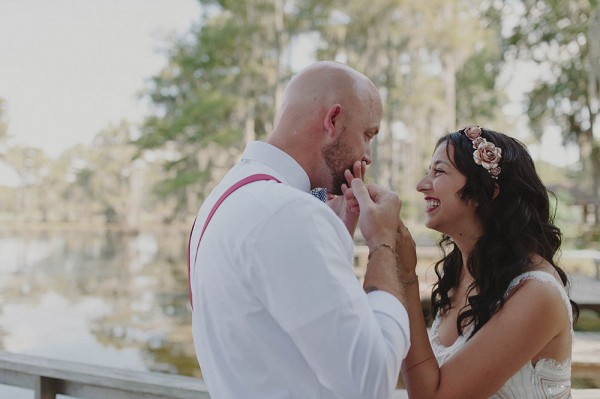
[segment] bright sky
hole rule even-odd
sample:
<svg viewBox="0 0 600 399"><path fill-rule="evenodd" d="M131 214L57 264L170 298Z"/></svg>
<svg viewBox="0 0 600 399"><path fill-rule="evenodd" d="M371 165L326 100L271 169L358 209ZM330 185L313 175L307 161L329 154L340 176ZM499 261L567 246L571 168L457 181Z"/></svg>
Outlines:
<svg viewBox="0 0 600 399"><path fill-rule="evenodd" d="M100 130L123 119L138 122L147 110L146 104L138 98L138 94L144 87L144 80L156 73L166 64L166 56L159 51L169 47L167 38L182 35L199 19L200 9L197 0L0 0L0 97L6 101L10 140L8 144L20 144L42 148L50 157L56 157L65 149L79 143L88 144Z"/></svg>

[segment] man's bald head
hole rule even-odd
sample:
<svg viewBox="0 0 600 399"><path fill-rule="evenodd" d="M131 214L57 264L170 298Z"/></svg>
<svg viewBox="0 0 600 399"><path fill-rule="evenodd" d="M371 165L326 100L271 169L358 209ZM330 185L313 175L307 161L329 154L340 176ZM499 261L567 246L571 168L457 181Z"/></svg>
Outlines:
<svg viewBox="0 0 600 399"><path fill-rule="evenodd" d="M281 108L280 117L293 116L305 112L310 112L321 107L327 107L335 103L339 103L345 106L351 106L357 101L380 101L378 91L372 82L363 74L343 64L330 61L321 61L313 64L300 71L290 82L285 90Z"/></svg>
<svg viewBox="0 0 600 399"><path fill-rule="evenodd" d="M365 75L343 64L329 61L322 61L313 64L300 71L289 83L285 90L280 112L273 131L266 141L292 156L303 168L309 176L312 187L324 187L336 193L339 189L338 181L343 180L344 170L355 161L363 161L368 165L371 161L370 141L377 134L382 114L382 104L377 88Z"/></svg>

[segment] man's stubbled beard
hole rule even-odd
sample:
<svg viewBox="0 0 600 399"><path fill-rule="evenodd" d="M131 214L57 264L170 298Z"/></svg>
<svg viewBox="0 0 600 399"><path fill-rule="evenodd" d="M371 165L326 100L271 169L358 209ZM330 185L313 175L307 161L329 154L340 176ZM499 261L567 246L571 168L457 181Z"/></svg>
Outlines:
<svg viewBox="0 0 600 399"><path fill-rule="evenodd" d="M342 195L341 185L347 182L344 175L345 170L347 169L351 170L355 160L348 160L348 156L353 153L352 148L343 141L342 138L346 129L342 129L342 134L332 143L323 148L323 155L331 176L332 176L332 186L328 191L334 195Z"/></svg>

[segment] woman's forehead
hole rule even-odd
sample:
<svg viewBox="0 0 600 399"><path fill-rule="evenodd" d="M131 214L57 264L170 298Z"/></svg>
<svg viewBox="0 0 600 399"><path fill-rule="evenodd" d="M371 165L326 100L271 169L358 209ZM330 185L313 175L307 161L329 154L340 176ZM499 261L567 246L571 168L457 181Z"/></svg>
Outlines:
<svg viewBox="0 0 600 399"><path fill-rule="evenodd" d="M452 145L448 146L448 142L442 142L436 149L433 154L431 162L433 164L438 161L448 161L451 159L448 157L453 157L453 154L454 150Z"/></svg>

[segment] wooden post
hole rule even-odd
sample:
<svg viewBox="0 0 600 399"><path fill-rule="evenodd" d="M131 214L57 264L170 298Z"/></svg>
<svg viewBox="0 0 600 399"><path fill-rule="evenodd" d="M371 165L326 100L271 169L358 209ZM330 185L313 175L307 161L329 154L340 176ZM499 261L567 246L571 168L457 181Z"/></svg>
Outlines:
<svg viewBox="0 0 600 399"><path fill-rule="evenodd" d="M54 379L42 376L38 376L36 379L35 388L35 399L56 399L57 389L57 381Z"/></svg>

